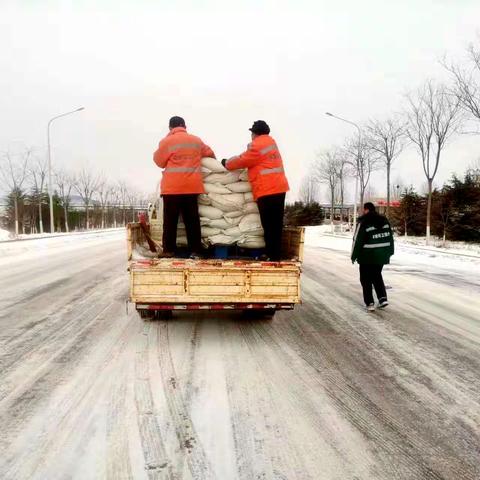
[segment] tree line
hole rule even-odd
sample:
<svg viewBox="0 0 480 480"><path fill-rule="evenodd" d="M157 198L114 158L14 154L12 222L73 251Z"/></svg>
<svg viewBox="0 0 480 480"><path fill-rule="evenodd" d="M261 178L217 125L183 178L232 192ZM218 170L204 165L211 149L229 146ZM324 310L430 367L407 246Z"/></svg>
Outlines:
<svg viewBox="0 0 480 480"><path fill-rule="evenodd" d="M416 149L426 182L427 192L423 223L428 245L432 231L432 212L434 197L439 195L433 186L446 147L456 135L469 133L480 134L480 36L476 44L472 43L467 49L467 61L461 63L444 58L441 62L450 77L450 83L443 83L430 79L418 88L406 94L403 110L383 119L372 119L357 125L358 131L354 136L347 138L343 145L319 152L300 188L300 199L305 203L311 202L316 196L319 184L326 185L330 199L331 209L330 219L334 219L334 205L344 206L345 178L355 178L359 189L357 198L362 205L366 199L372 173L377 170L385 171L387 199L386 216L391 217L391 197L392 187L391 174L392 166L407 146L412 146ZM474 125L473 131L467 131L470 124Z"/></svg>
<svg viewBox="0 0 480 480"><path fill-rule="evenodd" d="M440 188L433 188L431 198L431 234L442 239L443 244L448 240L454 240L472 242L480 242L480 166L469 168L461 179L455 175ZM416 192L413 187L407 187L402 193L399 208L392 209L391 222L397 232L402 235L422 236L424 232L424 221L428 207L428 193L423 195Z"/></svg>
<svg viewBox="0 0 480 480"><path fill-rule="evenodd" d="M141 208L146 208L149 201L148 195L140 192L123 180L113 180L102 173L86 167L75 171L57 169L52 172L52 182L55 231L64 232L83 229L118 227L136 219L136 211ZM33 150L27 148L20 151L3 153L0 157L0 191L5 192L2 202L4 206L0 220L2 227L18 234L25 234L50 232L50 217L48 187L48 170L47 161L35 155Z"/></svg>

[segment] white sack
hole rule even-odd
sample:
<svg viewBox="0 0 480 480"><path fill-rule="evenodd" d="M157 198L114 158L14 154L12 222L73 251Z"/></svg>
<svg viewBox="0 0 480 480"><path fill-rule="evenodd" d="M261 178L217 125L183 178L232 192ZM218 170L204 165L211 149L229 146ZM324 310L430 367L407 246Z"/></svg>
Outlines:
<svg viewBox="0 0 480 480"><path fill-rule="evenodd" d="M213 172L227 172L227 171L219 161L214 158L207 157L203 157L201 161L201 166Z"/></svg>
<svg viewBox="0 0 480 480"><path fill-rule="evenodd" d="M233 226L235 227L231 227L224 230L225 235L240 237L242 236L242 232L238 226Z"/></svg>
<svg viewBox="0 0 480 480"><path fill-rule="evenodd" d="M207 224L209 227L216 228L223 230L231 227L232 225L224 218L219 219L209 220ZM240 222L240 217L239 220Z"/></svg>
<svg viewBox="0 0 480 480"><path fill-rule="evenodd" d="M222 231L222 229L218 228L214 228L210 226L203 226L201 229L201 236L204 237L211 237L209 236L220 234Z"/></svg>
<svg viewBox="0 0 480 480"><path fill-rule="evenodd" d="M244 216L240 222L239 227L242 232L247 233L251 232L252 231L258 230L262 228L260 217L260 216L261 215L252 213Z"/></svg>
<svg viewBox="0 0 480 480"><path fill-rule="evenodd" d="M261 236L246 236L238 241L238 245L244 248L264 248L265 246L265 242L263 237Z"/></svg>
<svg viewBox="0 0 480 480"><path fill-rule="evenodd" d="M200 223L202 226L205 225L209 226L211 224L212 220L206 217L202 217L201 215L200 219ZM217 228L219 228L218 226Z"/></svg>
<svg viewBox="0 0 480 480"><path fill-rule="evenodd" d="M213 173L207 176L204 180L204 182L211 183L218 183L224 185L233 183L238 182L239 178L239 172L231 171L233 172L221 173Z"/></svg>
<svg viewBox="0 0 480 480"><path fill-rule="evenodd" d="M207 168L203 167L201 167L201 173L204 178L210 174L213 172Z"/></svg>
<svg viewBox="0 0 480 480"><path fill-rule="evenodd" d="M208 195L213 206L225 212L230 212L240 210L243 208L244 198L243 194L237 193L232 193L227 195L223 195L212 193Z"/></svg>
<svg viewBox="0 0 480 480"><path fill-rule="evenodd" d="M253 228L253 227L246 232L243 232L250 236L259 236L263 237L264 235L264 231L262 227Z"/></svg>
<svg viewBox="0 0 480 480"><path fill-rule="evenodd" d="M256 202L250 202L245 204L243 209L246 214L253 213L259 213L258 206Z"/></svg>
<svg viewBox="0 0 480 480"><path fill-rule="evenodd" d="M229 226L225 228L228 228L233 226L237 226L240 222L243 216L243 212L241 215L231 218L226 216L225 214L224 219L227 223L228 225ZM236 212L230 212L233 213L238 213Z"/></svg>
<svg viewBox="0 0 480 480"><path fill-rule="evenodd" d="M254 200L253 193L251 192L248 192L244 193L244 200L246 203L253 202Z"/></svg>
<svg viewBox="0 0 480 480"><path fill-rule="evenodd" d="M215 235L208 238L209 242L213 245L230 245L235 243L240 239L237 237L233 237L223 234L218 234L220 235Z"/></svg>
<svg viewBox="0 0 480 480"><path fill-rule="evenodd" d="M251 186L249 182L244 181L240 181L235 183L230 184L225 188L229 189L232 192L238 193L242 193L251 192Z"/></svg>
<svg viewBox="0 0 480 480"><path fill-rule="evenodd" d="M229 218L233 219L236 218L241 217L245 214L244 213L242 210L237 210L239 211L234 211L225 213L224 216L227 220Z"/></svg>
<svg viewBox="0 0 480 480"><path fill-rule="evenodd" d="M222 218L223 214L224 213L220 210L212 206L200 205L199 206L199 213L201 217L206 217L210 219L218 219Z"/></svg>
<svg viewBox="0 0 480 480"><path fill-rule="evenodd" d="M177 237L177 246L187 246L188 244L187 237L182 235Z"/></svg>
<svg viewBox="0 0 480 480"><path fill-rule="evenodd" d="M217 194L228 194L233 193L225 186L220 184L212 183L204 183L204 187L207 194L212 194L210 193ZM234 185L236 184L231 184Z"/></svg>
<svg viewBox="0 0 480 480"><path fill-rule="evenodd" d="M239 180L242 181L247 181L249 180L248 175L248 170L245 169L240 172Z"/></svg>

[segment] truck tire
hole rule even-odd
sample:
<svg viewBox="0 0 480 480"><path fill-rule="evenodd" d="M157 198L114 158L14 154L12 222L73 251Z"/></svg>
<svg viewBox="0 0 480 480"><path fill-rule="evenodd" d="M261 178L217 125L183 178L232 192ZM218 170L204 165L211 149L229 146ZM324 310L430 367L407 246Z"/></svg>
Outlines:
<svg viewBox="0 0 480 480"><path fill-rule="evenodd" d="M274 315L275 317L276 309L274 308L268 308L263 310L263 317L267 319L273 319Z"/></svg>
<svg viewBox="0 0 480 480"><path fill-rule="evenodd" d="M269 308L265 309L247 309L243 311L243 315L245 318L252 319L273 319L274 316L276 312L276 308Z"/></svg>
<svg viewBox="0 0 480 480"><path fill-rule="evenodd" d="M155 312L154 319L157 320L169 320L173 318L173 314L172 310L156 310Z"/></svg>
<svg viewBox="0 0 480 480"><path fill-rule="evenodd" d="M154 317L154 311L146 309L138 309L137 311L139 315L142 319L150 319Z"/></svg>

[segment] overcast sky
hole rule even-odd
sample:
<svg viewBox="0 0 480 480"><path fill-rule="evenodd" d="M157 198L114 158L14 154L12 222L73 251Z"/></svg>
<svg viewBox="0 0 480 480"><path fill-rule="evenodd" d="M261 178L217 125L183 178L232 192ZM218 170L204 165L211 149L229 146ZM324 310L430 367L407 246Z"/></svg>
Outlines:
<svg viewBox="0 0 480 480"><path fill-rule="evenodd" d="M381 118L401 109L404 93L422 83L427 78L446 78L438 60L445 54L462 59L465 47L476 38L480 9L479 0L401 0L182 1L100 1L0 0L0 151L18 148L20 144L37 147L38 156L45 154L47 120L51 117L82 105L86 110L55 122L52 132L54 164L76 169L87 163L115 179L126 179L142 191L153 192L161 172L152 162L152 152L166 132L170 115L183 115L191 132L202 137L221 159L241 152L250 139L248 129L254 119L266 119L281 150L294 194L317 151L341 143L353 128L324 115L327 110L359 122L375 117ZM453 142L446 152L438 176L439 182L462 170L480 156L480 137L462 137ZM420 186L424 183L421 164L413 148L400 157L392 177Z"/></svg>

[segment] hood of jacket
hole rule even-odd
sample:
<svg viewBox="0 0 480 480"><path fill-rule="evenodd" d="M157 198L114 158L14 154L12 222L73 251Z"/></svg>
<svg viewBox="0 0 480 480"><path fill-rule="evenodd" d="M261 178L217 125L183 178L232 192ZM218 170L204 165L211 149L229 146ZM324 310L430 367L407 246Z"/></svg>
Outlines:
<svg viewBox="0 0 480 480"><path fill-rule="evenodd" d="M363 226L367 227L372 226L376 228L382 228L386 223L389 224L387 218L375 212L370 212L360 217L359 220Z"/></svg>

